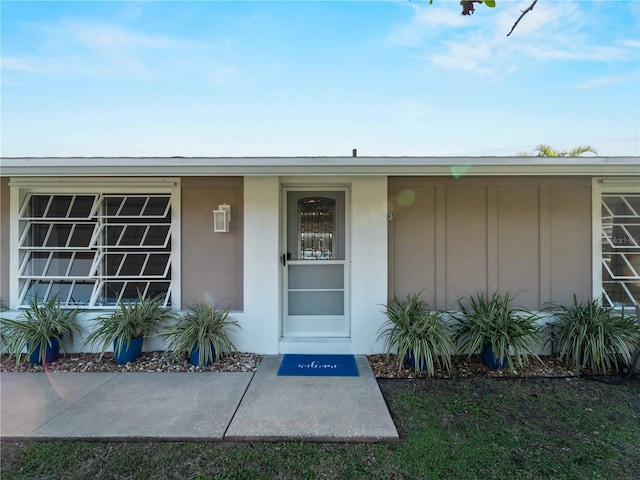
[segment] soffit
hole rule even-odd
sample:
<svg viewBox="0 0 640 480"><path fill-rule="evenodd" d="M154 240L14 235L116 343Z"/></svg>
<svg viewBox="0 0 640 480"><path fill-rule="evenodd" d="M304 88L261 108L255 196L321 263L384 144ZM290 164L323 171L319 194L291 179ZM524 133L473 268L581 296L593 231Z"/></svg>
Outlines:
<svg viewBox="0 0 640 480"><path fill-rule="evenodd" d="M24 158L4 158L0 160L0 177L56 176L72 177L99 176L221 176L304 175L345 175L349 176L370 175L492 176L509 175L557 175L612 176L640 175L640 157L429 157L205 157L70 157Z"/></svg>

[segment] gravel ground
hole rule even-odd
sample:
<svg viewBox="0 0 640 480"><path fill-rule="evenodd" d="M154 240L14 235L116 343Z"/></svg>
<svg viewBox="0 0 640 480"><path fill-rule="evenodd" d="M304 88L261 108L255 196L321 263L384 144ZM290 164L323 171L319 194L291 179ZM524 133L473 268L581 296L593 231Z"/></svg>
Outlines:
<svg viewBox="0 0 640 480"><path fill-rule="evenodd" d="M145 352L136 362L120 365L116 364L112 353L105 353L102 357L98 354L69 354L60 357L58 361L45 366L31 365L23 355L21 365L16 365L14 359L2 354L0 372L173 372L254 372L260 362L262 355L250 353L235 353L227 355L210 366L202 368L193 366L185 359L174 359L166 352ZM504 369L491 369L482 365L478 355L469 357L459 356L453 357L453 370L447 373L438 370L435 376L439 378L459 378L480 376L495 377L562 377L574 375L569 365L551 357L542 357L542 363L535 360L525 367L514 372ZM396 355L370 355L369 360L375 376L379 378L418 378L425 377L425 373L416 373L405 367L398 369Z"/></svg>
<svg viewBox="0 0 640 480"><path fill-rule="evenodd" d="M134 362L123 365L116 364L113 353L108 352L103 355L86 353L61 355L57 362L45 365L32 365L28 363L28 359L23 356L20 364L16 365L13 357L2 355L1 372L40 372L44 371L51 372L250 372L255 371L263 355L247 353L235 353L227 355L222 359L207 367L196 367L190 364L187 359L174 359L167 352L161 351L143 353L139 359Z"/></svg>

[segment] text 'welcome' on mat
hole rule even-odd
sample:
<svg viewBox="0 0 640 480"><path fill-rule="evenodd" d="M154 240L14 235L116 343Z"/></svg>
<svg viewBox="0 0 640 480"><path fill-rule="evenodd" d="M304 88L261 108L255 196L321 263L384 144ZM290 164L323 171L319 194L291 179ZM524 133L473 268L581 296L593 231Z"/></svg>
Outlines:
<svg viewBox="0 0 640 480"><path fill-rule="evenodd" d="M341 355L321 354L317 355L309 354L285 354L280 365L278 372L278 376L359 376L359 372L353 355Z"/></svg>

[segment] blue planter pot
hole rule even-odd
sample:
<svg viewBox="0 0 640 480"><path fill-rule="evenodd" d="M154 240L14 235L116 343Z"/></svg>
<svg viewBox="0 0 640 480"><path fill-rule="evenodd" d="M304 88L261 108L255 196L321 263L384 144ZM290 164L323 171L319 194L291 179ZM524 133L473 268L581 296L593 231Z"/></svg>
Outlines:
<svg viewBox="0 0 640 480"><path fill-rule="evenodd" d="M118 340L114 341L114 355L116 363L121 365L129 362L133 362L139 358L141 354L144 340L144 337L139 337L132 340L123 343L121 350L118 353L118 346L120 342Z"/></svg>
<svg viewBox="0 0 640 480"><path fill-rule="evenodd" d="M59 341L56 337L51 339L51 345L47 344L45 346L45 356L44 363L47 364L52 363L56 361L58 356L60 347ZM30 356L30 363L36 365L42 365L41 350L39 345ZM26 348L30 349L29 344Z"/></svg>
<svg viewBox="0 0 640 480"><path fill-rule="evenodd" d="M416 370L416 360L413 351L408 351L405 356L406 360L408 364L411 369ZM426 370L427 368L426 361L422 358L421 361L418 366L417 370Z"/></svg>
<svg viewBox="0 0 640 480"><path fill-rule="evenodd" d="M506 355L503 359L496 361L492 349L490 345L484 345L482 349L481 357L483 365L496 369L505 367L508 362Z"/></svg>
<svg viewBox="0 0 640 480"><path fill-rule="evenodd" d="M199 364L199 357L200 351L198 347L194 346L191 350L189 354L189 359L191 364L197 366L208 366L212 364L212 361L205 362L205 364L203 365ZM212 357L215 358L216 354L215 350L212 345Z"/></svg>

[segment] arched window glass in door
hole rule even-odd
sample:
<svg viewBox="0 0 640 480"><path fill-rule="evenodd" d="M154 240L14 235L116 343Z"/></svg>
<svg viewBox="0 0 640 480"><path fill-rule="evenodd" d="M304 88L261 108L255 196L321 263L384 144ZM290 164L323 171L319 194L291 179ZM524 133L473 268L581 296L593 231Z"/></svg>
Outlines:
<svg viewBox="0 0 640 480"><path fill-rule="evenodd" d="M336 200L332 198L316 196L298 199L297 205L298 219L298 258L304 260L331 260L335 259L334 250L334 232L336 216Z"/></svg>

